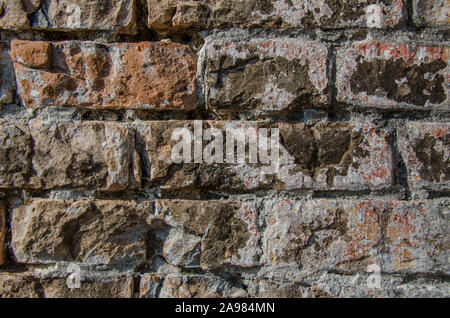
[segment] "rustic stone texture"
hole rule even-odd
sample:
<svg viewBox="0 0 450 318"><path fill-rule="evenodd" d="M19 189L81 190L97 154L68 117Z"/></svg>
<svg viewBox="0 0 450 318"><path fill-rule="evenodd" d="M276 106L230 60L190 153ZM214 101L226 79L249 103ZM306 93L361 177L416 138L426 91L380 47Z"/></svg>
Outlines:
<svg viewBox="0 0 450 318"><path fill-rule="evenodd" d="M40 293L39 286L36 278L32 276L32 273L16 273L12 274L8 273L0 273L0 298L39 298L41 294Z"/></svg>
<svg viewBox="0 0 450 318"><path fill-rule="evenodd" d="M178 229L177 231L172 230L174 234L165 236L167 240L164 244L164 258L173 265L180 265L189 267L197 265L205 269L210 269L228 265L243 267L257 266L260 252L259 245L259 233L256 226L257 216L257 211L255 206L251 204L236 204L208 201L174 201L158 200L155 204L155 215L171 226Z"/></svg>
<svg viewBox="0 0 450 318"><path fill-rule="evenodd" d="M136 32L136 14L133 0L120 0L98 1L86 0L82 1L68 0L2 0L0 3L0 29L24 30L32 28L41 29L51 29L67 31L86 30L103 30L131 34Z"/></svg>
<svg viewBox="0 0 450 318"><path fill-rule="evenodd" d="M418 47L412 48L406 45L369 41L355 44L340 50L338 54L338 101L358 104L362 103L375 106L386 107L412 106L414 107L449 106L450 84L449 47Z"/></svg>
<svg viewBox="0 0 450 318"><path fill-rule="evenodd" d="M133 277L122 276L121 277L109 278L104 281L86 280L82 280L80 288L68 289L66 279L46 279L42 280L42 284L45 298L133 298Z"/></svg>
<svg viewBox="0 0 450 318"><path fill-rule="evenodd" d="M40 120L31 120L28 126L18 123L0 121L0 188L24 188L43 189L88 187L110 191L121 190L139 183L132 171L133 165L133 140L132 136L125 127L117 123L93 122L48 124Z"/></svg>
<svg viewBox="0 0 450 318"><path fill-rule="evenodd" d="M448 0L414 0L413 4L414 12L413 16L416 24L423 26L448 26L450 23L450 8Z"/></svg>
<svg viewBox="0 0 450 318"><path fill-rule="evenodd" d="M311 129L301 123L283 123L267 125L250 122L241 122L203 121L204 131L209 127L219 128L223 133L224 143L226 138L225 128L246 128L271 127L280 129L280 158L277 172L268 165L243 163L244 164L220 163L206 164L186 163L174 164L171 157L172 148L177 144L179 140L171 140L171 133L177 128L193 129L194 121L152 121L139 126L137 130L137 147L143 154L144 186L160 185L168 189L194 188L219 189L230 191L244 191L270 188L291 190L298 189L349 190L376 189L389 188L393 183L392 152L385 133L376 129L373 124L367 123L354 127L345 123L319 123Z"/></svg>
<svg viewBox="0 0 450 318"><path fill-rule="evenodd" d="M217 277L201 276L197 275L193 276L170 275L165 278L160 294L160 298L212 298L231 297L229 298L245 297L246 293L243 289L232 286L229 282Z"/></svg>
<svg viewBox="0 0 450 318"><path fill-rule="evenodd" d="M152 206L148 203L137 204L133 201L91 201L87 200L73 201L34 199L14 209L12 220L12 245L15 256L18 262L43 264L61 261L71 261L82 262L87 265L99 265L106 264L133 267L146 259L147 218L152 214Z"/></svg>
<svg viewBox="0 0 450 318"><path fill-rule="evenodd" d="M194 28L199 29L257 27L280 28L290 28L294 27L306 29L319 28L339 28L361 26L372 26L367 21L366 10L368 5L376 4L380 5L382 23L377 27L390 27L398 25L403 19L404 8L401 0L390 1L362 0L351 1L333 0L307 1L261 0L242 1L236 0L220 1L216 0L182 1L162 0L147 0L149 15L149 27L162 30L173 29L177 30Z"/></svg>
<svg viewBox="0 0 450 318"><path fill-rule="evenodd" d="M409 123L404 131L401 139L404 159L407 167L408 175L408 181L413 188L424 188L434 190L443 190L450 189L450 169L449 164L450 142L450 125L443 123Z"/></svg>
<svg viewBox="0 0 450 318"><path fill-rule="evenodd" d="M71 41L46 43L14 40L12 44L12 54L18 85L18 91L25 106L31 108L50 106L67 106L89 108L163 108L192 109L196 107L197 90L196 85L196 59L188 46L174 43L150 42L103 44L92 42Z"/></svg>
<svg viewBox="0 0 450 318"><path fill-rule="evenodd" d="M102 188L106 190L122 190L129 185L130 179L132 139L128 131L124 126L115 123L99 122L63 123L55 125L48 125L38 120L34 120L29 123L35 149L32 159L33 169L36 174L31 186L37 188L88 187Z"/></svg>
<svg viewBox="0 0 450 318"><path fill-rule="evenodd" d="M386 240L387 250L383 257L383 269L388 272L438 273L443 273L447 275L450 273L449 257L450 239L450 230L449 221L450 215L448 207L449 202L417 201L419 202L393 202L391 208L392 210L387 221L386 234Z"/></svg>
<svg viewBox="0 0 450 318"><path fill-rule="evenodd" d="M448 252L448 212L445 208L447 202L419 201L412 202L375 200L371 201L329 200L302 201L274 200L265 203L265 211L259 212L269 215L268 226L264 234L264 259L271 264L278 266L291 263L301 267L303 272L310 273L323 270L346 271L367 271L367 266L374 264L381 266L381 272L432 273L448 273L450 269L447 264Z"/></svg>
<svg viewBox="0 0 450 318"><path fill-rule="evenodd" d="M140 279L139 294L139 298L158 298L163 279L160 275L156 274L143 274Z"/></svg>
<svg viewBox="0 0 450 318"><path fill-rule="evenodd" d="M43 4L43 12L48 19L48 27L63 30L78 30L82 29L93 30L109 30L116 31L120 33L134 33L136 30L136 11L133 4L137 1L129 0L118 0L98 1L86 0L82 1L66 0L42 0Z"/></svg>
<svg viewBox="0 0 450 318"><path fill-rule="evenodd" d="M5 240L6 232L6 213L5 206L0 201L0 266L4 264L6 260Z"/></svg>
<svg viewBox="0 0 450 318"><path fill-rule="evenodd" d="M253 298L303 298L302 285L301 283L291 282L280 282L263 279L250 282L250 286L254 288L254 291L249 292L249 296Z"/></svg>
<svg viewBox="0 0 450 318"><path fill-rule="evenodd" d="M29 15L30 15L38 10L40 5L41 0L0 0L0 29L7 29L22 30L30 28L30 24Z"/></svg>
<svg viewBox="0 0 450 318"><path fill-rule="evenodd" d="M263 40L259 39L243 42L230 42L224 43L211 40L203 47L205 58L205 69L203 70L205 86L204 90L207 107L212 109L229 110L251 110L278 111L282 110L299 111L310 108L325 108L330 101L327 62L328 51L326 46L313 41L283 38L272 40Z"/></svg>
<svg viewBox="0 0 450 318"><path fill-rule="evenodd" d="M3 121L0 121L0 188L22 187L27 184L30 174L31 164L29 158L32 152L32 139L27 127L22 124Z"/></svg>
<svg viewBox="0 0 450 318"><path fill-rule="evenodd" d="M366 270L366 266L376 262L375 257L379 251L379 245L381 241L381 227L377 211L379 208L370 202L342 202L326 200L306 202L285 200L275 201L265 205L269 216L268 228L265 232L264 243L265 256L268 262L276 265L286 263L293 263L299 266L306 272L312 272L320 270Z"/></svg>
<svg viewBox="0 0 450 318"><path fill-rule="evenodd" d="M0 42L0 110L3 104L13 103L14 97L16 86L14 71L14 67L12 61L8 42Z"/></svg>

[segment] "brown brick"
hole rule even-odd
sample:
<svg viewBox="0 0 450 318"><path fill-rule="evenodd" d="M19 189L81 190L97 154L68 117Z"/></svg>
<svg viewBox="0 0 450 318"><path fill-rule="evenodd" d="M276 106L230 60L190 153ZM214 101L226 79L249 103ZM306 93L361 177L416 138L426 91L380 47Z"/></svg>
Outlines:
<svg viewBox="0 0 450 318"><path fill-rule="evenodd" d="M47 124L39 120L31 120L28 127L19 123L9 122L0 122L0 154L0 188L26 188L39 189L72 188L95 188L110 191L122 190L135 184L133 167L133 137L125 127L117 123L99 122L90 122Z"/></svg>
<svg viewBox="0 0 450 318"><path fill-rule="evenodd" d="M235 110L290 111L300 111L310 108L326 108L330 100L327 61L328 50L325 45L313 41L282 38L271 40L255 40L244 42L238 42L208 41L204 48L205 63L206 67L203 72L207 108L231 111Z"/></svg>
<svg viewBox="0 0 450 318"><path fill-rule="evenodd" d="M366 10L369 5L374 4L379 5L382 22L378 27L393 27L402 22L404 11L404 6L401 0L395 0L390 2L373 0L366 1L360 0L351 2L339 0L326 1L309 0L305 1L265 0L249 0L245 1L235 0L228 0L224 1L214 0L175 1L169 0L147 0L148 4L149 18L149 27L162 30L171 29L185 29L242 28L253 27L278 28L287 28L296 27L304 29L323 28L339 28L363 26L372 26L367 21Z"/></svg>
<svg viewBox="0 0 450 318"><path fill-rule="evenodd" d="M14 209L12 220L12 245L15 256L18 262L43 264L61 261L72 261L81 262L87 265L97 265L110 264L134 267L146 258L147 219L152 213L152 206L148 203L137 204L133 201L92 201L88 200L72 201L35 199L26 202L22 205Z"/></svg>
<svg viewBox="0 0 450 318"><path fill-rule="evenodd" d="M188 46L174 43L150 42L103 44L77 41L51 42L51 58L47 58L48 51L32 49L47 47L48 43L39 43L28 41L12 41L13 60L18 82L18 91L24 105L29 108L53 106L96 108L163 108L192 109L196 107L196 59ZM37 67L36 61L52 62L45 69Z"/></svg>
<svg viewBox="0 0 450 318"><path fill-rule="evenodd" d="M243 163L193 163L195 162L176 164L171 159L172 150L179 140L171 140L171 134L176 129L185 127L193 131L194 121L153 121L140 125L137 130L137 147L144 155L143 163L144 187L159 185L166 189L200 188L233 191L246 191L260 189L280 189L355 190L388 188L393 185L392 151L384 131L376 130L372 123L367 123L356 126L346 123L320 123L311 128L302 123L275 123L271 125L259 124L255 122L244 122L204 121L198 124L205 130L210 126L221 130L225 143L227 128L238 128L253 129L255 135L260 127L279 128L281 141L280 150L279 169L277 170L267 164L262 164L260 160L255 164L250 164L248 159ZM223 146L224 154L227 146ZM251 134L251 130L245 134Z"/></svg>
<svg viewBox="0 0 450 318"><path fill-rule="evenodd" d="M338 54L338 101L359 105L362 104L380 107L417 107L448 106L450 90L449 84L450 80L449 53L449 47L414 47L400 44L369 41L367 42L360 42L340 50Z"/></svg>
<svg viewBox="0 0 450 318"><path fill-rule="evenodd" d="M6 260L5 242L6 230L6 213L4 205L0 202L0 265L4 264Z"/></svg>
<svg viewBox="0 0 450 318"><path fill-rule="evenodd" d="M37 279L30 273L0 273L0 298L40 298L39 287Z"/></svg>
<svg viewBox="0 0 450 318"><path fill-rule="evenodd" d="M402 143L403 157L407 167L409 184L414 188L423 188L440 191L450 189L450 169L449 165L450 147L450 124L444 123L409 123L403 133L401 141Z"/></svg>
<svg viewBox="0 0 450 318"><path fill-rule="evenodd" d="M80 1L68 0L0 0L1 7L0 28L5 29L21 30L33 28L40 29L51 29L67 31L82 30L97 30L112 31L120 33L134 33L136 30L136 14L133 0L109 0L107 6L104 2L85 0Z"/></svg>
<svg viewBox="0 0 450 318"><path fill-rule="evenodd" d="M200 254L199 258L200 266L205 269L216 268L225 265L232 265L242 267L250 267L258 264L260 250L258 245L259 233L256 226L257 214L256 208L251 204L241 204L225 202L177 200L173 201L159 200L155 204L155 215L166 223L192 236L201 238ZM164 256L169 262L173 263L172 259L177 259L177 253L181 249L171 249ZM176 239L169 235L165 244L171 244L170 240ZM189 241L185 239L184 244L188 245Z"/></svg>
<svg viewBox="0 0 450 318"><path fill-rule="evenodd" d="M117 277L108 278L101 280L82 280L80 288L68 289L66 279L46 279L42 280L43 291L46 298L133 298L133 278L126 276L121 276Z"/></svg>
<svg viewBox="0 0 450 318"><path fill-rule="evenodd" d="M140 279L139 294L139 298L158 298L160 289L163 281L163 277L160 276L162 275L156 274L143 274Z"/></svg>
<svg viewBox="0 0 450 318"><path fill-rule="evenodd" d="M448 26L450 23L450 8L448 0L414 0L413 6L414 10L414 20L416 24L423 26Z"/></svg>
<svg viewBox="0 0 450 318"><path fill-rule="evenodd" d="M31 187L48 189L65 187L102 188L106 190L120 190L126 188L129 184L131 161L132 139L127 129L122 125L115 123L99 122L63 123L55 125L48 125L38 120L34 120L29 123L35 151L32 157L33 169L37 175L33 179Z"/></svg>
<svg viewBox="0 0 450 318"><path fill-rule="evenodd" d="M27 126L22 124L3 121L0 121L0 188L4 188L21 187L25 186L28 182L31 171L31 164L29 158L31 156L32 148L32 139Z"/></svg>
<svg viewBox="0 0 450 318"><path fill-rule="evenodd" d="M160 298L216 298L229 297L233 298L246 296L246 292L242 289L234 287L222 278L196 275L190 276L174 275L170 275L165 278L160 294Z"/></svg>

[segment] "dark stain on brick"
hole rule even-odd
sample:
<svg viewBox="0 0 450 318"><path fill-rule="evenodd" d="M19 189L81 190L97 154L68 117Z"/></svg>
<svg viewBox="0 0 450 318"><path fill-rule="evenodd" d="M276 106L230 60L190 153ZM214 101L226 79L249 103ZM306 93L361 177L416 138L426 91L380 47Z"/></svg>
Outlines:
<svg viewBox="0 0 450 318"><path fill-rule="evenodd" d="M218 76L209 81L210 87L219 88L223 86L225 81L231 84L228 90L216 98L209 100L213 107L232 109L257 109L261 107L261 101L256 96L264 93L266 83L272 78L275 78L275 83L279 89L283 89L297 97L288 106L289 110L301 110L312 105L322 105L321 95L309 79L309 63L303 64L298 60L291 60L281 57L270 59L261 60L254 58L236 61L232 66L230 63L229 58L225 57L221 61L221 65L212 65L211 73L217 72Z"/></svg>
<svg viewBox="0 0 450 318"><path fill-rule="evenodd" d="M202 248L201 261L202 267L212 268L217 267L223 264L223 262L233 256L239 256L238 251L245 247L250 237L250 234L246 223L236 215L237 210L235 206L230 206L226 209L222 209L221 213L216 214L212 223L202 241Z"/></svg>
<svg viewBox="0 0 450 318"><path fill-rule="evenodd" d="M281 125L280 130L281 143L295 158L295 163L301 167L302 172L315 178L322 168L328 168L327 175L327 182L329 186L333 186L335 176L339 175L343 176L347 175L349 166L352 165L358 169L358 164L353 162L353 157L356 156L364 158L369 154L360 147L363 140L363 135L351 131L350 126L344 123L325 124L327 125L319 124L314 127L315 132L304 125Z"/></svg>
<svg viewBox="0 0 450 318"><path fill-rule="evenodd" d="M414 151L418 159L422 164L419 172L421 177L425 180L431 182L442 182L441 177L443 174L443 179L446 181L450 179L450 168L448 160L444 160L444 153L440 151L436 150L436 144L439 139L447 149L450 145L450 135L446 135L438 138L438 139L428 134L426 134L424 138L415 143L413 146Z"/></svg>
<svg viewBox="0 0 450 318"><path fill-rule="evenodd" d="M447 63L442 60L436 60L430 63L408 66L403 59L396 60L392 58L388 60L378 59L370 62L362 60L358 62L357 70L351 78L351 88L354 93L367 92L368 95L372 95L385 96L398 102L403 102L419 106L425 106L426 102L428 101L434 104L439 104L445 101L447 97L443 85L445 81L444 76L436 73L446 67ZM430 77L427 73L432 75Z"/></svg>

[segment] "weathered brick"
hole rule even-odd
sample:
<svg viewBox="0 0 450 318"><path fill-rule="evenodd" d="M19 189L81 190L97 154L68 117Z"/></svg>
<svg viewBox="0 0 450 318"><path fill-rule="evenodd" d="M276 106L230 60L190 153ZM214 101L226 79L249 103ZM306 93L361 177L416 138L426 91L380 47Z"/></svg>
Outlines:
<svg viewBox="0 0 450 318"><path fill-rule="evenodd" d="M189 236L193 238L198 237L198 240L184 240L185 249L194 250L201 240L200 248L197 252L199 256L199 266L205 269L216 268L225 265L232 265L242 267L250 267L258 264L260 249L258 244L259 238L259 233L256 226L257 216L256 207L251 204L244 204L208 201L177 201L157 200L155 204L155 215L171 226L184 232L185 237ZM183 248L166 250L165 259L175 265L180 265L173 261L177 259L179 254L184 254ZM174 245L175 239L180 246L184 243L171 236L167 236L165 245ZM190 241L193 241L192 247L188 246Z"/></svg>
<svg viewBox="0 0 450 318"><path fill-rule="evenodd" d="M192 109L196 107L197 90L196 85L196 58L188 46L174 43L150 42L102 44L91 42L72 41L56 42L38 42L13 40L11 44L15 70L18 84L18 91L24 105L29 108L49 106L62 106L94 108L163 108Z"/></svg>
<svg viewBox="0 0 450 318"><path fill-rule="evenodd" d="M117 123L99 122L90 122L47 124L39 120L31 120L28 126L12 122L0 122L0 188L30 188L35 189L74 188L89 187L110 191L121 190L136 184L134 179L133 140L132 136L125 127Z"/></svg>
<svg viewBox="0 0 450 318"><path fill-rule="evenodd" d="M400 107L404 106L413 107L448 106L449 102L450 86L449 47L415 47L408 45L368 41L357 43L341 49L338 54L338 73L337 77L338 85L338 101L356 104L364 104L382 107Z"/></svg>
<svg viewBox="0 0 450 318"><path fill-rule="evenodd" d="M12 61L8 42L0 42L0 110L2 105L14 102L14 96L16 87L14 71L14 67Z"/></svg>
<svg viewBox="0 0 450 318"><path fill-rule="evenodd" d="M14 209L12 220L12 245L15 256L18 262L43 264L61 261L72 261L81 262L87 265L93 265L112 264L133 267L146 259L147 219L152 213L152 206L147 202L139 204L133 201L93 201L87 200L73 201L34 199Z"/></svg>
<svg viewBox="0 0 450 318"><path fill-rule="evenodd" d="M170 0L147 0L148 4L149 18L149 27L162 30L173 29L177 30L194 28L198 29L264 27L271 28L301 28L305 29L322 28L340 28L361 26L390 27L398 25L402 21L404 13L404 7L401 0L388 1L364 0L350 1L334 0L330 1L324 0L291 1L279 0L250 0L246 1L234 0L221 1L217 0L174 1ZM375 25L369 19L371 14L366 12L370 5L378 5L380 22Z"/></svg>
<svg viewBox="0 0 450 318"><path fill-rule="evenodd" d="M0 121L0 188L23 187L28 183L31 172L31 165L30 158L32 150L32 139L27 126L19 123Z"/></svg>
<svg viewBox="0 0 450 318"><path fill-rule="evenodd" d="M450 148L450 124L444 123L409 123L403 131L401 140L403 157L407 167L409 184L414 188L424 188L434 190L442 191L450 188L450 168L449 164Z"/></svg>
<svg viewBox="0 0 450 318"><path fill-rule="evenodd" d="M37 11L40 5L41 0L0 0L0 29L9 29L22 30L30 28L30 24L29 15Z"/></svg>
<svg viewBox="0 0 450 318"><path fill-rule="evenodd" d="M106 3L101 1L81 0L1 0L1 7L0 28L18 30L23 30L32 28L43 29L51 29L67 31L84 30L97 30L114 31L120 33L134 33L136 30L136 14L133 0L110 0Z"/></svg>
<svg viewBox="0 0 450 318"><path fill-rule="evenodd" d="M4 265L6 258L5 243L6 227L6 213L4 205L0 202L0 265Z"/></svg>
<svg viewBox="0 0 450 318"><path fill-rule="evenodd" d="M448 26L450 23L450 6L448 0L414 0L413 6L413 10L414 22L419 25L424 26Z"/></svg>
<svg viewBox="0 0 450 318"><path fill-rule="evenodd" d="M16 273L12 274L8 273L0 273L0 298L40 298L39 286L35 277L30 273Z"/></svg>
<svg viewBox="0 0 450 318"><path fill-rule="evenodd" d="M391 201L375 200L369 201L333 200L296 201L286 200L274 200L264 202L264 209L258 212L268 216L268 227L265 231L263 239L264 260L272 265L293 264L302 268L306 273L326 270L367 271L367 266L374 264L379 265L383 273L448 273L450 269L448 265L449 228L447 202L421 201Z"/></svg>
<svg viewBox="0 0 450 318"><path fill-rule="evenodd" d="M37 177L32 178L31 187L38 188L87 187L102 188L106 190L120 190L126 188L129 184L131 165L131 152L133 141L128 131L124 126L115 123L99 122L64 123L53 125L48 125L38 120L32 120L29 124L34 146L34 153L32 157L32 165Z"/></svg>
<svg viewBox="0 0 450 318"><path fill-rule="evenodd" d="M171 139L171 133L176 129L185 127L192 130L195 123L191 121L154 121L144 123L137 128L137 147L143 154L144 187L159 185L166 189L198 188L234 191L245 191L259 189L287 189L350 190L377 189L388 188L393 185L392 154L390 145L384 132L376 129L372 123L366 123L356 126L346 123L321 123L310 128L302 123L275 123L270 125L253 122L242 122L204 121L199 124L205 131L209 126L219 129L223 132L224 154L226 150L226 128L237 128L250 129L243 133L247 136L254 133L256 137L260 128L264 127L280 128L280 158L278 162L274 162L272 167L267 164L262 164L259 157L257 164L250 164L248 159L245 163L211 163L185 163L175 164L172 160L172 148L180 141Z"/></svg>
<svg viewBox="0 0 450 318"><path fill-rule="evenodd" d="M447 276L450 272L449 255L450 243L450 223L449 202L446 200L442 202L425 201L403 202L393 202L390 207L391 209L387 223L386 232L386 242L387 250L383 256L383 270L387 272L430 273L443 273Z"/></svg>
<svg viewBox="0 0 450 318"><path fill-rule="evenodd" d="M139 292L139 298L156 298L159 296L159 292L163 281L163 277L160 276L162 275L154 274L143 274L140 279Z"/></svg>
<svg viewBox="0 0 450 318"><path fill-rule="evenodd" d="M173 275L168 275L165 279L160 292L160 298L219 298L226 297L230 298L245 297L246 293L244 290L233 286L228 282L217 277L195 275L191 276Z"/></svg>
<svg viewBox="0 0 450 318"><path fill-rule="evenodd" d="M327 269L344 270L365 270L368 265L375 263L382 237L380 215L383 205L378 206L368 201L355 202L351 201L320 200L307 202L286 200L273 200L265 203L265 213L269 215L268 226L264 235L264 247L266 262L276 265L292 263L301 266L304 271L311 272Z"/></svg>
<svg viewBox="0 0 450 318"><path fill-rule="evenodd" d="M57 278L53 279L43 279L41 283L43 287L45 298L133 298L133 278L129 276L121 276L113 278L109 278L102 280L82 280L80 288L68 289L66 279Z"/></svg>
<svg viewBox="0 0 450 318"><path fill-rule="evenodd" d="M203 73L207 108L233 111L242 110L283 111L281 110L300 111L310 108L326 108L330 100L327 61L328 50L325 45L313 41L282 38L281 39L267 40L258 39L244 42L227 42L211 40L206 43L204 49L205 67Z"/></svg>

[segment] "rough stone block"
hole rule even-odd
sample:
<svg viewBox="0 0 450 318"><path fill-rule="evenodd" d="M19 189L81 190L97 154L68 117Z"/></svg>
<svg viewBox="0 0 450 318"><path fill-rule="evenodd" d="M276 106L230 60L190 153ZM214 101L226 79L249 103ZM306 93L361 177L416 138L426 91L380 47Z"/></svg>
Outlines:
<svg viewBox="0 0 450 318"><path fill-rule="evenodd" d="M326 29L354 27L369 27L386 28L396 26L402 22L405 10L402 0L387 1L367 0L348 1L336 0L329 1L325 0L290 1L280 0L249 0L245 1L235 0L200 0L190 1L182 0L178 1L168 0L147 0L149 13L148 22L150 28L162 30L173 29L177 30L190 29L238 28L258 27L271 28L296 28L307 29L322 28ZM372 22L373 14L371 10L376 6L377 23Z"/></svg>
<svg viewBox="0 0 450 318"><path fill-rule="evenodd" d="M330 98L327 58L328 58L328 48L323 44L308 40L301 40L282 38L271 40L264 40L258 39L242 42L207 41L203 49L204 63L205 67L203 71L204 91L207 107L213 109L233 111L251 110L266 111L301 111L311 108L327 108Z"/></svg>
<svg viewBox="0 0 450 318"><path fill-rule="evenodd" d="M380 107L418 107L449 106L450 82L449 47L416 47L409 45L368 41L356 43L341 49L338 54L337 74L338 101L359 105L362 104Z"/></svg>
<svg viewBox="0 0 450 318"><path fill-rule="evenodd" d="M408 181L413 188L423 188L431 190L442 191L450 189L450 168L449 164L450 148L450 125L445 123L410 123L402 130L401 147L408 173Z"/></svg>
<svg viewBox="0 0 450 318"><path fill-rule="evenodd" d="M421 26L448 26L450 23L450 6L448 0L414 0L413 5L413 12L414 22Z"/></svg>
<svg viewBox="0 0 450 318"><path fill-rule="evenodd" d="M14 209L12 220L12 247L17 261L21 263L29 263L44 264L65 261L81 262L87 265L118 265L132 268L146 259L147 219L152 215L152 207L149 202L140 204L133 201L93 201L87 200L73 201L34 199Z"/></svg>
<svg viewBox="0 0 450 318"><path fill-rule="evenodd" d="M87 30L100 31L113 31L119 33L126 33L130 34L136 32L136 14L133 0L110 0L106 1L78 0L0 0L0 29L24 30L32 28L39 29L49 29L67 31Z"/></svg>
<svg viewBox="0 0 450 318"><path fill-rule="evenodd" d="M186 128L194 136L195 121L155 121L144 123L137 128L137 148L143 155L144 188L159 184L166 189L198 188L234 191L246 191L260 189L279 189L356 190L390 188L393 184L392 150L386 134L371 123L359 123L355 125L347 123L319 123L311 128L302 123L276 123L268 125L255 122L200 121L197 127L203 127L204 132L211 127L219 129L222 133L224 158L222 163L212 162L195 163L192 153L190 163L173 163L172 151L180 139L171 140L171 134L178 128ZM244 163L226 162L226 129L243 129L247 142L246 148L248 153L248 139L250 135L258 136L262 127L270 129L278 127L280 136L280 157L271 164L263 164L260 155L256 163L250 163L247 156Z"/></svg>
<svg viewBox="0 0 450 318"><path fill-rule="evenodd" d="M72 41L56 42L38 42L13 40L11 44L19 95L27 108L53 106L91 108L122 108L191 109L196 108L197 89L196 84L196 58L188 46L174 43L150 42L101 44L93 42Z"/></svg>
<svg viewBox="0 0 450 318"><path fill-rule="evenodd" d="M228 282L220 278L215 277L195 275L191 276L173 275L169 275L165 279L161 289L160 296L162 298L221 298L225 297L232 298L245 297L246 293L243 289L237 288L233 286Z"/></svg>
<svg viewBox="0 0 450 318"><path fill-rule="evenodd" d="M82 280L80 288L71 289L67 287L66 279L62 279L58 278L54 279L43 279L42 284L45 298L133 298L133 278L128 276L120 276L113 278L108 277L108 278L101 280Z"/></svg>
<svg viewBox="0 0 450 318"><path fill-rule="evenodd" d="M5 242L6 228L6 213L4 205L0 202L0 265L4 264L6 260Z"/></svg>

